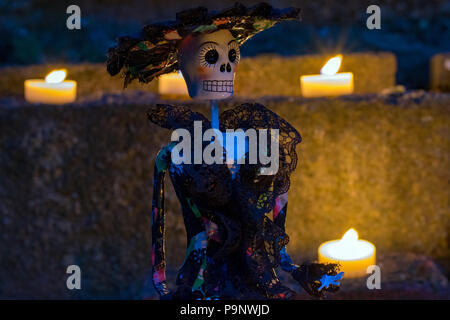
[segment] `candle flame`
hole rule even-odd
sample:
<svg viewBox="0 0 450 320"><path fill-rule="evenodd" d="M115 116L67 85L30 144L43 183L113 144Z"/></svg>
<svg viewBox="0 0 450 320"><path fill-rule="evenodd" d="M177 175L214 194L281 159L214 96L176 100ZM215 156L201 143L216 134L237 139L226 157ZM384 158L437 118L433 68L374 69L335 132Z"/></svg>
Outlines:
<svg viewBox="0 0 450 320"><path fill-rule="evenodd" d="M358 240L358 234L356 230L352 228L351 228L342 236L341 241L346 243L350 243L354 242Z"/></svg>
<svg viewBox="0 0 450 320"><path fill-rule="evenodd" d="M333 75L337 73L340 67L342 60L342 55L338 55L328 60L325 65L324 65L320 71L321 74L326 75Z"/></svg>
<svg viewBox="0 0 450 320"><path fill-rule="evenodd" d="M67 72L66 71L65 69L62 69L58 70L54 70L48 74L45 78L45 82L48 83L59 83L63 82L66 77Z"/></svg>

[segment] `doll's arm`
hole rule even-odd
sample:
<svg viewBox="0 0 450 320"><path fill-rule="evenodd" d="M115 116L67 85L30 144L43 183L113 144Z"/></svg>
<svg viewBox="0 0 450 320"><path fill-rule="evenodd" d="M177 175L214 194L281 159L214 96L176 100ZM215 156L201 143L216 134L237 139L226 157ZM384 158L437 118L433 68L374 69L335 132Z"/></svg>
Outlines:
<svg viewBox="0 0 450 320"><path fill-rule="evenodd" d="M287 211L288 197L288 193L286 192L276 198L276 202L273 211L273 219L274 223L284 231L285 231L285 227ZM280 265L284 271L291 272L300 266L293 263L289 255L286 250L286 245L280 251L281 258Z"/></svg>
<svg viewBox="0 0 450 320"><path fill-rule="evenodd" d="M152 226L152 276L153 284L160 296L166 296L169 292L167 287L166 276L165 242L165 222L164 199L164 184L165 174L170 164L170 145L168 145L159 152L155 161L153 189L152 212L152 218L151 222Z"/></svg>
<svg viewBox="0 0 450 320"><path fill-rule="evenodd" d="M292 262L292 260L286 250L286 245L280 251L281 260L280 265L283 270L291 273L294 279L298 281L301 285L309 294L317 297L321 297L324 291L336 291L340 287L338 282L343 276L343 272L338 273L338 266L335 264L305 263L300 266ZM286 193L281 195L276 199L276 203L273 212L273 219L274 223L285 231L287 208L288 198L288 194Z"/></svg>

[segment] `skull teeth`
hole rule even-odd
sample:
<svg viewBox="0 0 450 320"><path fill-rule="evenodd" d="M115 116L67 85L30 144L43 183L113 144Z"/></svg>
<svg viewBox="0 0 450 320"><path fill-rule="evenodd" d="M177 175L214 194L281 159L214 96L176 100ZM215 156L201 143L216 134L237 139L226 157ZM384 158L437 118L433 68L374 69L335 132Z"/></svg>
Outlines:
<svg viewBox="0 0 450 320"><path fill-rule="evenodd" d="M224 92L233 93L233 80L203 80L203 89L204 91L217 92Z"/></svg>

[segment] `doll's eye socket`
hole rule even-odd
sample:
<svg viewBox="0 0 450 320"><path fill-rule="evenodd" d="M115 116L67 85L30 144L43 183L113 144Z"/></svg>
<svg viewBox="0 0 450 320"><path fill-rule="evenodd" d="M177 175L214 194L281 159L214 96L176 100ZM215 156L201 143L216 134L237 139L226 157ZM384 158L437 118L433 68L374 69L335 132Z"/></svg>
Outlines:
<svg viewBox="0 0 450 320"><path fill-rule="evenodd" d="M217 62L219 58L219 54L215 43L208 42L203 44L200 49L198 57L199 57L200 64L204 67L214 67L214 66Z"/></svg>
<svg viewBox="0 0 450 320"><path fill-rule="evenodd" d="M236 64L239 62L240 56L239 46L236 41L233 41L229 43L229 48L228 55L229 61Z"/></svg>
<svg viewBox="0 0 450 320"><path fill-rule="evenodd" d="M219 57L218 51L214 49L210 49L205 53L204 60L209 64L214 64L218 61Z"/></svg>
<svg viewBox="0 0 450 320"><path fill-rule="evenodd" d="M231 49L230 51L229 49L228 57L230 62L235 62L237 57L236 51L235 49Z"/></svg>

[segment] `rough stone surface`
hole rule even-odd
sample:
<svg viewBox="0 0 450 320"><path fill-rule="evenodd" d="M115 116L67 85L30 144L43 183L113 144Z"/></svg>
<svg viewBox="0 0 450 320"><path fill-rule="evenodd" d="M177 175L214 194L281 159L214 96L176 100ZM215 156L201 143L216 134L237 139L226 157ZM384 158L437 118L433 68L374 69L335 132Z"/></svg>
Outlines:
<svg viewBox="0 0 450 320"><path fill-rule="evenodd" d="M239 71L236 75L236 96L252 96L271 95L276 96L289 95L300 96L300 75L318 74L322 66L331 56L323 55L316 55L296 56L288 58L274 55L242 59L238 67ZM23 97L24 87L24 80L34 78L43 79L48 72L54 69L66 68L68 72L68 79L77 81L78 91L78 97L82 97L89 95L97 95L101 93L122 93L123 80L120 76L112 77L105 72L106 68L104 64L87 64L63 65L39 65L24 67L5 67L0 69L0 97L7 97L12 96ZM395 85L396 59L394 55L389 53L356 53L344 55L343 62L340 72L350 71L354 73L355 81L355 93L375 93ZM158 81L153 81L147 85L136 82L127 87L127 91L143 91L157 93Z"/></svg>
<svg viewBox="0 0 450 320"><path fill-rule="evenodd" d="M123 80L120 76L112 77L106 72L106 65L100 64L85 63L83 64L67 64L37 65L22 67L4 67L0 69L0 97L11 97L9 96L23 97L24 93L24 81L28 79L44 79L47 73L54 69L67 69L67 79L73 80L77 81L77 98L92 95L106 93L121 93L123 90ZM157 91L157 83L155 82L145 85L135 82L126 89L129 91L137 90L155 92Z"/></svg>
<svg viewBox="0 0 450 320"><path fill-rule="evenodd" d="M132 95L128 98L113 94L88 102L63 106L37 106L8 102L16 107L0 108L0 266L0 298L141 298L151 263L150 211L152 188L153 161L159 148L169 142L169 132L148 123L145 112L149 105L157 101L153 94ZM449 220L449 177L450 134L448 124L450 120L450 95L419 92L408 92L403 94L356 96L335 99L265 98L255 99L289 120L302 134L303 142L298 146L299 165L292 178L288 214L289 250L298 262L315 258L317 248L323 241L339 238L350 226L359 231L360 237L374 242L380 255L396 252L410 252L445 260L449 258L448 240ZM166 193L168 262L173 274L184 258L185 234L178 203L169 180ZM66 267L71 264L80 265L83 274L81 291L69 291L66 287ZM194 109L208 114L207 105L189 103ZM398 292L400 297L409 284L406 280L399 283ZM232 100L221 104L222 110L242 100Z"/></svg>
<svg viewBox="0 0 450 320"><path fill-rule="evenodd" d="M244 96L259 96L264 95L287 96L301 96L300 81L300 75L307 75L320 74L320 68L333 56L327 55L307 55L291 57L283 57L275 55L267 55L253 58L242 59L238 67L238 71L236 74L236 94ZM395 76L397 68L396 57L390 53L354 53L344 55L339 72L353 72L354 76L354 93L376 93L395 85Z"/></svg>

